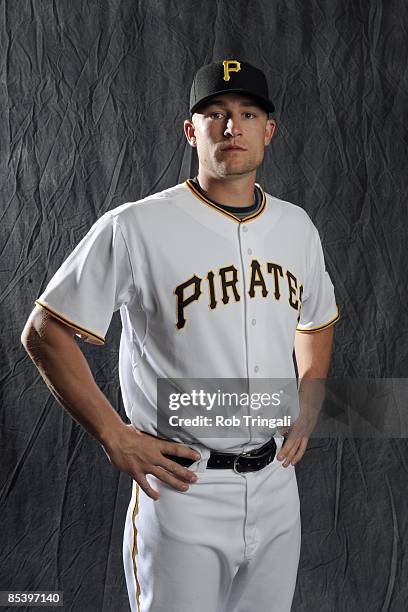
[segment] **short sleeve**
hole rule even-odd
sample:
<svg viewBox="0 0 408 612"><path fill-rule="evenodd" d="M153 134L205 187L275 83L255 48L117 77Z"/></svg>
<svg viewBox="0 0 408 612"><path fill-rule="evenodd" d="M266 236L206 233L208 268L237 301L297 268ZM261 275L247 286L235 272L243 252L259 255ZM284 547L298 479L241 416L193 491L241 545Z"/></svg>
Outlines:
<svg viewBox="0 0 408 612"><path fill-rule="evenodd" d="M45 290L35 301L57 319L76 330L81 338L93 344L104 344L106 334L114 312L129 301L134 293L133 275L128 250L117 217L108 212L97 221L56 272L49 282Z"/></svg>
<svg viewBox="0 0 408 612"><path fill-rule="evenodd" d="M319 331L328 327L335 323L339 318L339 313L335 297L334 288L329 275L326 270L323 251L319 235L317 230L313 225L312 253L311 253L309 270L303 286L300 315L297 327L297 331L302 332L310 332Z"/></svg>

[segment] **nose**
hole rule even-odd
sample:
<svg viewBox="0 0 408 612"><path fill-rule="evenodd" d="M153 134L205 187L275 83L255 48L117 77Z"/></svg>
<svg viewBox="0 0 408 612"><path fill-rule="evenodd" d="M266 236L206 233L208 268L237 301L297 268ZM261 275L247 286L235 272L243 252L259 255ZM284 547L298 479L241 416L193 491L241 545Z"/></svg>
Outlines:
<svg viewBox="0 0 408 612"><path fill-rule="evenodd" d="M224 136L235 137L242 134L242 129L241 124L238 118L230 116L227 121L226 127L224 132Z"/></svg>

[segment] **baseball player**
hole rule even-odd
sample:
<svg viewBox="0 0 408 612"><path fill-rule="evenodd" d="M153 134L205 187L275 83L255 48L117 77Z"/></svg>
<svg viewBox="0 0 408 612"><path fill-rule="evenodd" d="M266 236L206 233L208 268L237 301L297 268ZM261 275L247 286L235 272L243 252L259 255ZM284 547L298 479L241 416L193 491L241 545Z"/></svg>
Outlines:
<svg viewBox="0 0 408 612"><path fill-rule="evenodd" d="M332 349L333 324L339 316L317 229L303 209L266 193L256 181L256 173L276 128L265 75L252 65L232 58L201 67L194 77L190 95L190 115L183 125L188 143L198 151L199 169L197 177L138 201L125 203L100 217L55 274L37 300L21 339L57 401L100 442L113 465L133 476L133 488L122 545L131 612L289 612L295 587L300 547L299 499L294 466L304 454L309 434L302 432L302 411L286 439L267 428L247 428L245 438L222 434L208 438L196 434L191 424L179 425L170 438L158 426L157 380L218 379L247 380L250 388L260 379L296 379L293 356L295 350L299 380L326 377ZM122 323L119 359L121 392L130 424L125 424L97 386L76 338L102 346L113 314L119 309Z"/></svg>

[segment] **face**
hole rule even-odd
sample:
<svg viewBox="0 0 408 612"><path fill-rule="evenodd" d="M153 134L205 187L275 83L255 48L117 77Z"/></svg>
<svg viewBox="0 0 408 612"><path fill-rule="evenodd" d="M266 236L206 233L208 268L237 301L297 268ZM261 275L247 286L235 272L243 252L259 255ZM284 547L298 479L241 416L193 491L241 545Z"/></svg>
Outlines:
<svg viewBox="0 0 408 612"><path fill-rule="evenodd" d="M244 95L228 93L216 97L210 100L208 104L202 107L193 115L192 120L184 122L184 130L187 138L192 146L196 147L200 166L200 171L204 171L215 178L231 178L239 176L255 174L264 157L264 150L271 140L277 123L272 119L268 119L267 113L252 99Z"/></svg>

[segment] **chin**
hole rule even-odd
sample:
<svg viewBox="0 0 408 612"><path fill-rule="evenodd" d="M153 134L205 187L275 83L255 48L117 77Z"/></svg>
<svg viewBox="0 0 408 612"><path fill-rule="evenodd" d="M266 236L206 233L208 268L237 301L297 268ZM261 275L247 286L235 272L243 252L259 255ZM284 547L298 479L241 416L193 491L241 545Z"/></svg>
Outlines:
<svg viewBox="0 0 408 612"><path fill-rule="evenodd" d="M213 160L213 162L206 167L212 167L212 172L221 178L248 175L256 171L262 162L262 159L253 159L247 160Z"/></svg>
<svg viewBox="0 0 408 612"><path fill-rule="evenodd" d="M250 165L233 165L223 168L223 176L238 176L247 175L253 173L258 168L259 164L257 165L252 164Z"/></svg>

